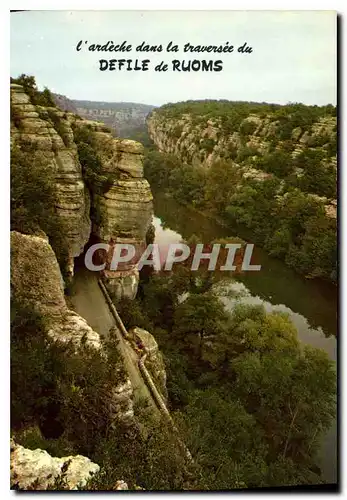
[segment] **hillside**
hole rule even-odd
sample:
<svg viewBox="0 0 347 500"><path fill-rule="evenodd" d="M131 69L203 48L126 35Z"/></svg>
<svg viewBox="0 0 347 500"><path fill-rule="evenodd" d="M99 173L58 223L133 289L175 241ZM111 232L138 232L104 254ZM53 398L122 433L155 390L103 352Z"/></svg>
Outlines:
<svg viewBox="0 0 347 500"><path fill-rule="evenodd" d="M155 184L162 181L180 200L221 217L229 224L242 224L251 230L253 241L264 246L270 254L283 259L292 267L310 277L322 276L332 280L336 280L336 228L337 206L336 198L337 170L337 133L336 108L330 105L320 107L291 104L284 106L262 103L221 101L188 101L182 103L168 104L152 111L147 120L149 134L160 153L152 152L146 162L148 179Z"/></svg>

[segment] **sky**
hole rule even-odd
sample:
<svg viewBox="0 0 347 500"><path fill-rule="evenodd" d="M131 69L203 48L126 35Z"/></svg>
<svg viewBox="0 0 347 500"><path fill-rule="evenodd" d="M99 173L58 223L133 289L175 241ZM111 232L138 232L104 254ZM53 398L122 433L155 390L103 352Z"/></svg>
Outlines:
<svg viewBox="0 0 347 500"><path fill-rule="evenodd" d="M23 73L35 76L39 88L45 87L68 98L109 102L136 102L155 105L192 99L221 99L278 103L299 102L307 104L336 104L336 13L331 11L81 11L31 11L11 13L11 53L10 58L11 76L15 77ZM172 69L173 59L184 60L222 60L222 71L201 71L179 72ZM125 71L126 67L112 71L101 71L99 60L122 59L137 60L150 59L149 71ZM233 53L184 53L183 48L187 42L193 45L234 45ZM133 47L128 53L87 51L91 44L103 44L110 40L116 45L125 42ZM163 51L154 53L136 52L136 47L143 42L150 45L162 45ZM168 64L167 72L158 72L153 69L162 61ZM167 52L166 48L170 40L178 46L179 52ZM240 53L236 50L245 43L252 48L252 53ZM82 43L81 51L75 50L80 39Z"/></svg>

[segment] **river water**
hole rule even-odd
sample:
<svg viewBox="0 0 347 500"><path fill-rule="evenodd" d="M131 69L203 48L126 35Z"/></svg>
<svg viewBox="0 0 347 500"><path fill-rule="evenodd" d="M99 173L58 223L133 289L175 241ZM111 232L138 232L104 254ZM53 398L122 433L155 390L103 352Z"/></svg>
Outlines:
<svg viewBox="0 0 347 500"><path fill-rule="evenodd" d="M283 311L287 313L297 328L300 341L325 350L331 359L336 361L337 307L337 288L333 285L315 280L308 280L296 273L279 260L271 258L262 249L255 247L254 251L256 264L261 264L261 271L257 272L250 271L235 275L224 272L223 283L231 290L242 293L238 300L252 304L263 304L268 311ZM201 243L209 243L217 238L236 236L248 240L244 232L238 228L233 231L227 228L187 207L181 205L172 198L154 191L154 214L153 222L156 229L155 242L164 245L189 239L191 235L195 234ZM336 482L337 472L337 428L336 420L323 440L319 463L325 480L332 483ZM232 308L235 299L224 297L222 299L228 309Z"/></svg>

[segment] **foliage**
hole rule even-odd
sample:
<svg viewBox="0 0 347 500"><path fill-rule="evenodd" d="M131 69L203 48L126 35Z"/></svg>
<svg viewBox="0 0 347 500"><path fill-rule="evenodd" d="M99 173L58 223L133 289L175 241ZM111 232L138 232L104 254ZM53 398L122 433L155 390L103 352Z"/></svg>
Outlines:
<svg viewBox="0 0 347 500"><path fill-rule="evenodd" d="M328 429L335 414L336 375L334 365L323 351L299 344L295 327L284 313L266 313L264 306L236 305L231 314L226 312L222 304L211 291L194 294L194 284L188 279L179 279L172 275L154 275L144 287L142 296L134 301L143 312L143 326L152 324L152 330L164 355L170 406L182 437L193 455L206 489L219 489L320 483L319 470L315 464L317 448L322 435Z"/></svg>
<svg viewBox="0 0 347 500"><path fill-rule="evenodd" d="M50 120L51 121L54 128L59 135L62 139L67 148L70 144L70 139L66 129L66 126L64 125L64 121L54 110L48 109L47 108L47 113Z"/></svg>
<svg viewBox="0 0 347 500"><path fill-rule="evenodd" d="M64 228L55 208L56 202L55 180L54 173L45 158L42 152L35 150L30 146L24 151L15 145L11 150L11 230L15 230L27 234L33 234L39 231L44 231L47 235L54 250L62 270L64 270L67 257L67 245Z"/></svg>
<svg viewBox="0 0 347 500"><path fill-rule="evenodd" d="M148 410L138 410L136 418L142 424L128 427L118 424L111 430L105 439L101 440L93 457L94 461L102 465L102 470L88 483L84 489L91 490L112 490L117 480L124 477L130 489L161 490L168 490L199 489L199 468L188 462L178 444L175 436L167 425L166 421L161 418L153 416Z"/></svg>
<svg viewBox="0 0 347 500"><path fill-rule="evenodd" d="M257 158L257 162L255 163L255 167L266 172L272 173L279 177L286 177L292 172L294 167L293 162L291 155L283 151L279 150L276 150L271 153L269 153Z"/></svg>
<svg viewBox="0 0 347 500"><path fill-rule="evenodd" d="M324 201L314 196L307 196L303 191L318 191L334 197L336 188L333 178L324 165L319 163L325 154L320 151L309 150L305 153L300 153L294 161L288 153L277 150L257 157L253 165L259 169L275 174L262 181L250 178L242 178L241 168L232 161L222 160L215 162L208 168L181 163L176 156L148 150L145 159L145 175L152 184L163 189L167 189L178 201L212 213L220 217L235 231L235 224L238 224L238 231L242 236L244 228L252 230L252 238L254 242L264 246L270 255L283 259L289 266L310 277L323 277L330 280L336 273L336 220L326 217L324 209ZM304 168L304 176L293 180L291 176L294 168ZM322 192L318 186L324 187Z"/></svg>

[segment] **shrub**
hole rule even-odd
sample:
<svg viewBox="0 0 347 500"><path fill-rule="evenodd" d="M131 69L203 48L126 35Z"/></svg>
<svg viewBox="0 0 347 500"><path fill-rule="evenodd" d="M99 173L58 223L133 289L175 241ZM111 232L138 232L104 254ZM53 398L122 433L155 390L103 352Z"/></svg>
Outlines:
<svg viewBox="0 0 347 500"><path fill-rule="evenodd" d="M24 92L29 95L32 105L38 105L48 107L56 107L53 97L51 93L46 86L41 93L37 88L34 76L28 76L23 74L16 78L11 78L11 83L14 83L23 86Z"/></svg>

